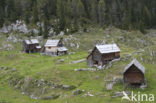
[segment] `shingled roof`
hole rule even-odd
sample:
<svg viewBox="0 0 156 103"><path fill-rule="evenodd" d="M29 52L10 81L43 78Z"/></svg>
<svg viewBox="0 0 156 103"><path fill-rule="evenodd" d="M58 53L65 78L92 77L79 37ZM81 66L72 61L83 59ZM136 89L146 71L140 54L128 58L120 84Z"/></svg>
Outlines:
<svg viewBox="0 0 156 103"><path fill-rule="evenodd" d="M31 43L34 44L38 44L40 42L36 39L31 39Z"/></svg>
<svg viewBox="0 0 156 103"><path fill-rule="evenodd" d="M29 40L24 40L26 44L31 44L31 41Z"/></svg>
<svg viewBox="0 0 156 103"><path fill-rule="evenodd" d="M40 42L36 39L33 39L29 40L24 40L26 44L38 44Z"/></svg>
<svg viewBox="0 0 156 103"><path fill-rule="evenodd" d="M69 50L65 47L58 47L58 51L67 51Z"/></svg>
<svg viewBox="0 0 156 103"><path fill-rule="evenodd" d="M125 67L125 71L124 69L123 75L132 65L135 65L144 75L145 73L145 67L139 63L135 58L130 64L127 65L129 66Z"/></svg>
<svg viewBox="0 0 156 103"><path fill-rule="evenodd" d="M96 45L96 47L99 51L101 54L109 53L120 52L120 51L119 47L115 44L108 44L104 45Z"/></svg>
<svg viewBox="0 0 156 103"><path fill-rule="evenodd" d="M46 45L45 43L45 47L52 46L57 46L60 40L47 40Z"/></svg>

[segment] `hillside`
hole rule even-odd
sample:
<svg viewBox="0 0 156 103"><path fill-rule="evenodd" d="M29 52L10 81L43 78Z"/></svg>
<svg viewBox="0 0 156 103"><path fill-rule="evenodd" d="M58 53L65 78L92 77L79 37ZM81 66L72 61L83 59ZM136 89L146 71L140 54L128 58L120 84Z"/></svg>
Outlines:
<svg viewBox="0 0 156 103"><path fill-rule="evenodd" d="M121 30L114 27L109 27L104 29L100 27L98 28L89 27L87 32L80 31L72 34L73 35L53 36L49 38L59 38L63 37L65 45L69 48L69 55L62 56L58 57L50 57L42 55L38 53L31 54L21 53L21 42L24 38L28 38L26 34L15 32L8 34L0 34L0 98L0 103L121 103L121 97L111 97L117 92L122 92L123 90L130 91L145 93L149 94L150 93L156 95L156 69L155 71L156 63L156 30L153 29L147 30L146 34L143 34L139 31L135 30L131 31ZM121 60L114 62L110 65L108 65L108 68L103 70L96 70L96 68L91 68L87 67L86 62L74 63L72 62L75 61L85 59L88 55L88 51L93 48L95 44L99 44L100 43L117 43L121 50ZM136 58L146 67L146 71L145 75L147 80L148 87L143 90L139 88L124 88L123 84L120 80L122 79L122 73L126 65L135 58ZM107 90L105 86L115 79L119 79L119 82L115 83L112 90ZM88 71L75 71L75 69L81 69L83 68L95 69L96 71L92 70ZM45 43L45 39L38 37L32 37L35 38L39 38L43 45ZM73 93L71 92L78 90L78 92ZM124 103L132 103L130 102L124 101Z"/></svg>

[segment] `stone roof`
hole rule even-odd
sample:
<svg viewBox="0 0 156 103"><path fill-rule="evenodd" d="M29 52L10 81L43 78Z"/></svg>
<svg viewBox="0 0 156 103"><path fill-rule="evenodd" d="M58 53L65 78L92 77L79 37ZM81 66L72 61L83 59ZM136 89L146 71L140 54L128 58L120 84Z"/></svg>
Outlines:
<svg viewBox="0 0 156 103"><path fill-rule="evenodd" d="M115 44L108 44L104 45L96 45L96 47L99 51L101 54L109 53L120 52L120 51L119 47Z"/></svg>
<svg viewBox="0 0 156 103"><path fill-rule="evenodd" d="M60 40L47 40L46 45L45 43L45 47L53 46L57 46Z"/></svg>
<svg viewBox="0 0 156 103"><path fill-rule="evenodd" d="M66 51L69 50L65 47L58 47L57 50L60 51Z"/></svg>
<svg viewBox="0 0 156 103"><path fill-rule="evenodd" d="M34 44L38 44L40 42L36 39L31 39L31 43Z"/></svg>
<svg viewBox="0 0 156 103"><path fill-rule="evenodd" d="M26 44L31 44L31 41L29 40L24 40Z"/></svg>

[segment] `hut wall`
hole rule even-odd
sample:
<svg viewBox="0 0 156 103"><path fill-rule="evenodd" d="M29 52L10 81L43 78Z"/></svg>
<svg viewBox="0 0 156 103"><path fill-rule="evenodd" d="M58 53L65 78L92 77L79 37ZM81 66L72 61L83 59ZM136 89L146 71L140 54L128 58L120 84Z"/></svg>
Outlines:
<svg viewBox="0 0 156 103"><path fill-rule="evenodd" d="M144 81L144 75L138 68L137 70L137 66L136 68L133 64L129 69L130 70L127 70L124 74L124 82L130 84L142 84Z"/></svg>
<svg viewBox="0 0 156 103"><path fill-rule="evenodd" d="M62 47L63 45L62 40L60 40L58 44L58 47Z"/></svg>
<svg viewBox="0 0 156 103"><path fill-rule="evenodd" d="M115 58L115 53L109 53L107 54L103 54L102 57L102 61L106 61L109 60L107 61L112 60Z"/></svg>
<svg viewBox="0 0 156 103"><path fill-rule="evenodd" d="M94 56L92 57L94 61L98 61L97 62L101 60L101 55L97 49L95 49L92 54Z"/></svg>
<svg viewBox="0 0 156 103"><path fill-rule="evenodd" d="M93 62L92 55L90 55L87 59L87 65L91 67L93 66Z"/></svg>
<svg viewBox="0 0 156 103"><path fill-rule="evenodd" d="M45 51L48 52L57 52L57 47L45 47Z"/></svg>
<svg viewBox="0 0 156 103"><path fill-rule="evenodd" d="M120 58L120 52L116 52L115 54L115 58Z"/></svg>

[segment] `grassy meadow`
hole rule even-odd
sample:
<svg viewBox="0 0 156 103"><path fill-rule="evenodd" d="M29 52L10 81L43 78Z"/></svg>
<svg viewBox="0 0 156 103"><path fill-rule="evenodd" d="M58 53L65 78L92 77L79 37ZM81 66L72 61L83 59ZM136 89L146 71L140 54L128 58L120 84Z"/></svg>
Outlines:
<svg viewBox="0 0 156 103"><path fill-rule="evenodd" d="M147 34L143 34L138 31L126 31L115 28L109 28L103 29L91 28L90 32L86 33L82 32L73 34L72 37L77 38L74 40L70 40L64 44L70 49L69 52L74 52L73 54L56 57L51 57L38 54L40 53L28 54L20 52L21 50L21 42L14 43L7 40L7 36L4 34L0 34L0 48L6 43L12 44L14 47L14 49L9 51L7 50L0 50L0 67L5 67L0 70L0 103L121 103L121 97L114 98L112 97L115 92L121 91L125 90L122 83L118 83L113 86L113 90L110 91L106 90L106 84L110 82L115 77L122 78L122 73L125 67L132 59L137 58L146 68L146 73L145 75L148 83L148 87L143 90L138 88L127 88L126 91L133 91L137 93L139 91L142 93L152 94L156 95L156 39L156 35L150 35L151 32L156 34L156 30L152 30L148 31L149 35ZM70 63L73 61L84 59L88 56L88 50L92 49L95 44L103 41L103 40L107 43L117 43L121 50L121 58L125 58L127 54L131 54L131 58L125 61L114 62L111 68L98 71L74 71L75 69L84 68L88 68L85 62L78 63L74 64ZM18 81L23 80L28 77L34 80L39 80L43 79L47 81L50 81L54 83L68 85L73 85L77 87L73 90L79 89L84 91L82 94L74 96L72 93L73 89L68 91L60 89L50 89L47 85L43 86L46 90L46 92L40 96L55 94L60 94L59 98L52 100L32 99L26 94L21 94L21 86L14 88ZM37 88L31 87L27 89L32 93L40 95L43 88ZM79 48L74 47L70 47L69 43L75 43L79 42ZM88 92L95 96L83 96ZM71 37L69 35L65 35L63 39ZM133 103L135 102L123 101L123 103ZM57 62L61 59L64 59L64 62ZM13 67L17 69L14 72L12 69ZM151 51L155 52L151 56ZM140 102L143 103L149 103L147 102ZM16 33L15 36L19 36Z"/></svg>

